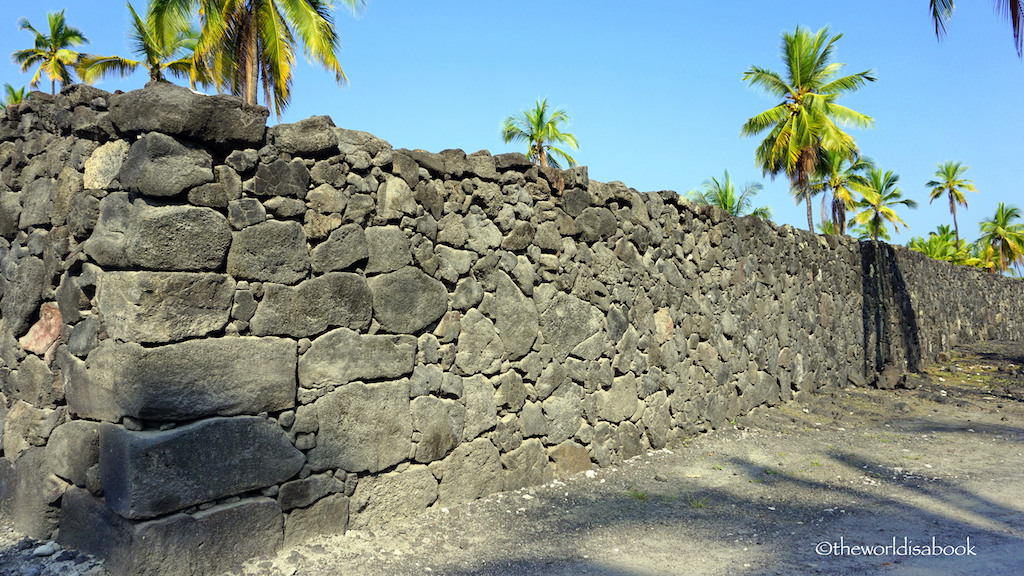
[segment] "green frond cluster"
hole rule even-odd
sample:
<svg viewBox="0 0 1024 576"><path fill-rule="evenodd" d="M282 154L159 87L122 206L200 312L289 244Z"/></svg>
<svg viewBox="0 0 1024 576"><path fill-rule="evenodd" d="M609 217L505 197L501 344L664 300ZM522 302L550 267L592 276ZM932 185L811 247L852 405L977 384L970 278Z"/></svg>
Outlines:
<svg viewBox="0 0 1024 576"><path fill-rule="evenodd" d="M501 134L504 142L527 142L527 158L541 166L550 166L561 168L564 161L570 167L576 165L576 159L563 147L578 150L578 141L573 134L561 131L560 125L566 124L571 120L565 108L552 109L545 98L537 101L534 107L523 111L516 115L507 117L501 125Z"/></svg>
<svg viewBox="0 0 1024 576"><path fill-rule="evenodd" d="M777 105L747 120L741 128L741 135L747 137L768 133L755 152L756 161L766 175L786 174L790 179L794 193L807 204L808 228L814 230L810 201L813 193L810 181L821 156L829 152L852 158L858 153L855 140L839 126L870 128L874 122L872 118L836 103L840 96L855 91L874 79L870 70L840 77L843 64L831 62L835 44L843 35L831 35L827 26L814 33L803 27L797 27L794 33L783 33L781 54L786 70L786 75L754 65L742 77L751 86L781 100Z"/></svg>
<svg viewBox="0 0 1024 576"><path fill-rule="evenodd" d="M23 18L19 20L20 29L27 30L35 35L33 48L16 51L12 54L12 60L21 66L21 72L25 73L33 66L37 67L29 83L30 88L37 88L44 73L51 82L51 93L56 93L56 84L67 85L74 81L74 69L81 54L71 49L89 42L79 29L67 25L63 9L62 11L48 13L48 34L41 32L33 27L28 20Z"/></svg>
<svg viewBox="0 0 1024 576"><path fill-rule="evenodd" d="M764 188L761 183L748 183L743 186L742 192L738 192L727 170L722 180L713 177L703 182L700 190L691 190L686 197L697 204L714 205L734 216L739 217L750 215L767 220L771 220L771 209L767 206L753 207L753 197Z"/></svg>

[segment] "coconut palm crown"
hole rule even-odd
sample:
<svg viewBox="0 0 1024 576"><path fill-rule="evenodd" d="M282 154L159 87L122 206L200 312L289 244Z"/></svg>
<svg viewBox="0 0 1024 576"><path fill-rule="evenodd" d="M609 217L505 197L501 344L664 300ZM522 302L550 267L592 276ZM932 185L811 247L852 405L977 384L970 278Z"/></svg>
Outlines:
<svg viewBox="0 0 1024 576"><path fill-rule="evenodd" d="M959 162L948 161L938 165L938 169L935 173L935 179L927 182L926 186L930 188L929 203L943 196L948 198L950 211L953 219L954 235L957 246L960 240L956 214L957 205L968 206L964 192L969 191L978 192L972 181L964 178L964 173L970 168Z"/></svg>
<svg viewBox="0 0 1024 576"><path fill-rule="evenodd" d="M686 197L697 204L712 205L717 206L733 216L740 217L750 215L767 220L771 218L771 208L766 206L753 208L753 198L764 186L759 183L749 183L744 186L742 192L738 193L726 169L723 181L713 177L703 182L701 189L690 191Z"/></svg>
<svg viewBox="0 0 1024 576"><path fill-rule="evenodd" d="M105 76L115 75L126 77L142 67L148 71L150 81L166 81L165 73L175 77L188 79L193 89L198 84L208 84L210 80L203 62L194 59L194 53L200 34L192 27L191 22L177 14L163 21L162 27L158 27L150 11L143 20L131 4L127 3L131 18L130 47L132 52L141 59L135 60L117 56L82 55L76 67L77 72L84 82L91 83Z"/></svg>
<svg viewBox="0 0 1024 576"><path fill-rule="evenodd" d="M861 210L853 217L852 224L860 225L872 241L887 237L886 223L891 223L895 231L899 233L899 224L910 228L897 214L894 207L900 204L909 208L917 208L917 202L911 199L902 198L902 191L897 185L900 177L891 171L876 168L869 169L865 184L855 184L854 188L861 194L862 198L855 202L855 207Z"/></svg>
<svg viewBox="0 0 1024 576"><path fill-rule="evenodd" d="M32 66L38 66L28 85L35 90L38 86L44 73L51 80L51 93L55 95L57 81L63 86L73 83L73 69L79 58L80 54L71 48L86 44L88 40L79 29L67 25L63 9L59 12L51 12L47 14L49 34L44 34L33 27L27 19L22 18L19 22L20 28L32 32L35 36L33 48L16 51L12 54L12 60L21 66L21 72L27 72Z"/></svg>
<svg viewBox="0 0 1024 576"><path fill-rule="evenodd" d="M22 102L25 97L25 87L14 88L13 86L8 83L4 83L4 93L2 101L0 101L0 106L8 107L9 106L14 106Z"/></svg>
<svg viewBox="0 0 1024 576"><path fill-rule="evenodd" d="M840 96L855 91L874 78L869 71L843 76L838 75L845 64L831 62L836 43L843 35L831 35L827 26L814 33L803 27L797 27L794 33L783 33L782 57L786 70L785 76L769 69L753 66L742 76L745 82L781 100L777 105L747 120L741 128L742 136L753 136L768 132L755 154L757 163L767 175L787 174L797 198L807 203L808 229L813 230L813 213L810 203L812 192L809 183L822 151L831 151L851 156L858 150L853 139L839 125L867 128L873 126L873 118L836 103Z"/></svg>
<svg viewBox="0 0 1024 576"><path fill-rule="evenodd" d="M993 218L984 220L980 223L981 235L976 244L987 252L993 264L993 271L1005 272L1009 270L1011 266L1019 266L1024 258L1024 224L1016 222L1021 219L1021 210L1015 206L1008 206L1001 201Z"/></svg>
<svg viewBox="0 0 1024 576"><path fill-rule="evenodd" d="M854 185L866 185L865 173L874 165L871 159L858 154L848 155L842 152L824 150L821 155L814 177L810 185L812 191L826 193L822 199L822 219L827 221L830 217L833 225L829 228L831 234L842 235L846 227L846 212L854 209ZM830 215L826 216L825 206L828 201Z"/></svg>
<svg viewBox="0 0 1024 576"><path fill-rule="evenodd" d="M564 108L551 109L546 98L537 101L534 107L523 111L516 115L507 117L502 124L501 132L504 143L517 142L527 142L527 158L541 166L562 167L559 157L569 166L576 166L576 161L563 147L578 150L578 142L573 134L561 131L559 125L568 123L571 119Z"/></svg>
<svg viewBox="0 0 1024 576"><path fill-rule="evenodd" d="M338 84L343 85L348 81L338 59L340 41L333 19L333 3L329 0L153 0L152 12L157 28L162 29L167 19L182 16L190 18L197 13L200 21L200 38L195 48L195 59L209 64L213 81L218 89L241 97L246 104L256 105L258 88L263 88L265 102L279 117L290 102L296 43L301 45L308 58L333 73ZM341 0L354 11L364 4L364 0Z"/></svg>

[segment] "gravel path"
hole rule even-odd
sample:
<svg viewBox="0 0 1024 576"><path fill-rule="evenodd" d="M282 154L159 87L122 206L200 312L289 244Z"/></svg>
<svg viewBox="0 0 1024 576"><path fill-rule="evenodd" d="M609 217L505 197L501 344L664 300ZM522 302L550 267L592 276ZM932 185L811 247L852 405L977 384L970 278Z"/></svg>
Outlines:
<svg viewBox="0 0 1024 576"><path fill-rule="evenodd" d="M783 407L757 410L725 429L702 435L670 450L653 452L611 468L446 509L434 509L402 523L371 531L353 531L249 563L231 573L245 576L304 576L438 574L454 575L572 575L635 576L660 574L741 575L833 574L840 575L1010 574L1024 566L1024 391L1024 344L986 343L930 368L915 390L844 389L801 398ZM0 576L104 575L94 561L72 552L37 550L43 543L26 540L0 525Z"/></svg>

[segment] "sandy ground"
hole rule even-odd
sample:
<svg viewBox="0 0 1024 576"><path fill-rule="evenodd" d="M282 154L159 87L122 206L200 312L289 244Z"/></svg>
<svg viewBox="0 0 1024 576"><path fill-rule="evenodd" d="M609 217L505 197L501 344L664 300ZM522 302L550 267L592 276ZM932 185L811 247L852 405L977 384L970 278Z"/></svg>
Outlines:
<svg viewBox="0 0 1024 576"><path fill-rule="evenodd" d="M1024 344L988 343L959 351L950 361L929 367L918 388L897 390L837 389L802 397L783 407L760 409L725 428L619 465L528 490L501 494L460 506L430 511L402 523L373 531L353 531L251 562L231 573L246 576L306 576L434 574L460 575L775 575L808 574L853 575L1010 574L1024 571ZM39 542L30 542L0 525L0 575L101 574L93 561L67 551L47 556L32 556Z"/></svg>

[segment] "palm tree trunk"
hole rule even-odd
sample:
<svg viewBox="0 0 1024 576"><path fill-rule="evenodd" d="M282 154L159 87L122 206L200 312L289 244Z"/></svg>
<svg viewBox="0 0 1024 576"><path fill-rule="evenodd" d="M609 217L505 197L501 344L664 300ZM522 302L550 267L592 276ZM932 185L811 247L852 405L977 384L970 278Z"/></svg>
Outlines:
<svg viewBox="0 0 1024 576"><path fill-rule="evenodd" d="M953 219L955 236L955 249L958 251L960 248L959 239L958 226L956 216L956 210L954 201L951 196L951 211Z"/></svg>
<svg viewBox="0 0 1024 576"><path fill-rule="evenodd" d="M807 211L808 229L809 231L814 232L813 214L812 204L811 191L809 187L805 186L803 192L805 196L805 202Z"/></svg>

